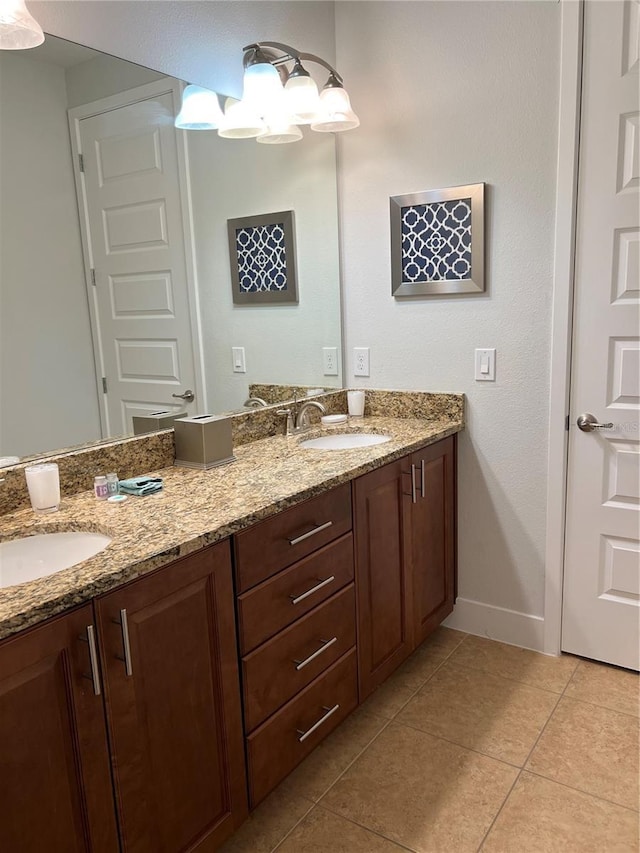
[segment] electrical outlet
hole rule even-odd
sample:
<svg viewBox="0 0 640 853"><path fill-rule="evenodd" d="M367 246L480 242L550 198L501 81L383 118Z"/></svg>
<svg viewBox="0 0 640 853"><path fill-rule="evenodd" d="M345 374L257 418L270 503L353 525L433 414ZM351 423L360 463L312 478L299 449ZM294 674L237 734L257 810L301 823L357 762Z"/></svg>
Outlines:
<svg viewBox="0 0 640 853"><path fill-rule="evenodd" d="M238 373L246 373L245 347L232 347L232 352L233 372Z"/></svg>
<svg viewBox="0 0 640 853"><path fill-rule="evenodd" d="M368 377L370 376L370 351L368 347L357 347L353 349L354 361L354 375Z"/></svg>
<svg viewBox="0 0 640 853"><path fill-rule="evenodd" d="M338 375L338 364L337 347L323 347L323 374L326 376L331 376Z"/></svg>

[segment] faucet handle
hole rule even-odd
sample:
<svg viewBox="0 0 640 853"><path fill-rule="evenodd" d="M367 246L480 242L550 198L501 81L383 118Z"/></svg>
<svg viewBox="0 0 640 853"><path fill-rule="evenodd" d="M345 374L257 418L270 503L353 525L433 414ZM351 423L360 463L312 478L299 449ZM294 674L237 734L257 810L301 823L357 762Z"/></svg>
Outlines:
<svg viewBox="0 0 640 853"><path fill-rule="evenodd" d="M276 410L276 414L286 416L286 420L285 435L288 436L292 435L294 432L294 424L292 410L290 407L285 409Z"/></svg>

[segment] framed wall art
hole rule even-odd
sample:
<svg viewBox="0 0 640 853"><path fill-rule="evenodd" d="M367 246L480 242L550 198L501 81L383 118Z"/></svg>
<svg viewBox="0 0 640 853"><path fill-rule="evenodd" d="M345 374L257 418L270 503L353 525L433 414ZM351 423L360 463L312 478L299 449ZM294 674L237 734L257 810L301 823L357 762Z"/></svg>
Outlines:
<svg viewBox="0 0 640 853"><path fill-rule="evenodd" d="M484 183L474 184L390 197L392 295L399 297L483 292L485 288L484 263Z"/></svg>
<svg viewBox="0 0 640 853"><path fill-rule="evenodd" d="M295 250L295 224L294 211L290 210L227 220L228 230L233 300L235 304L282 304L298 302L297 276Z"/></svg>

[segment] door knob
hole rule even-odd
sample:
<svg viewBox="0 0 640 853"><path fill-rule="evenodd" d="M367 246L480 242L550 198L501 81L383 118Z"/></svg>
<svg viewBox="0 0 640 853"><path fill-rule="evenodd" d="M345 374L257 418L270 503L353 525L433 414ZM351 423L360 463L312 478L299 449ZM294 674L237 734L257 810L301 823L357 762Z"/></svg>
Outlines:
<svg viewBox="0 0 640 853"><path fill-rule="evenodd" d="M598 423L594 415L590 413L582 413L577 419L577 425L579 429L586 432L590 432L596 430L606 430L614 428L614 424L610 422L604 424Z"/></svg>
<svg viewBox="0 0 640 853"><path fill-rule="evenodd" d="M183 399L188 403L192 403L195 398L194 392L190 389L181 394L172 394L172 397L177 398Z"/></svg>

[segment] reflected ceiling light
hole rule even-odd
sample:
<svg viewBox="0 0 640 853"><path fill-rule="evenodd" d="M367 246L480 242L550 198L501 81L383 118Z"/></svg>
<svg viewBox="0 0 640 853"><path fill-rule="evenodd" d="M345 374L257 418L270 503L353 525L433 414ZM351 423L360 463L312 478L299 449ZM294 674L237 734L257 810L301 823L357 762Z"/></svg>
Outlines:
<svg viewBox="0 0 640 853"><path fill-rule="evenodd" d="M223 115L216 93L203 87L191 84L186 87L182 95L182 104L181 109L174 122L175 127L186 130L213 130L219 128L223 119Z"/></svg>
<svg viewBox="0 0 640 853"><path fill-rule="evenodd" d="M24 0L0 0L0 49L15 50L33 48L43 43L45 38L42 28L27 10Z"/></svg>
<svg viewBox="0 0 640 853"><path fill-rule="evenodd" d="M243 101L229 97L225 100L225 108L218 132L219 136L226 138L254 138L266 132L267 127L261 116L255 112Z"/></svg>

